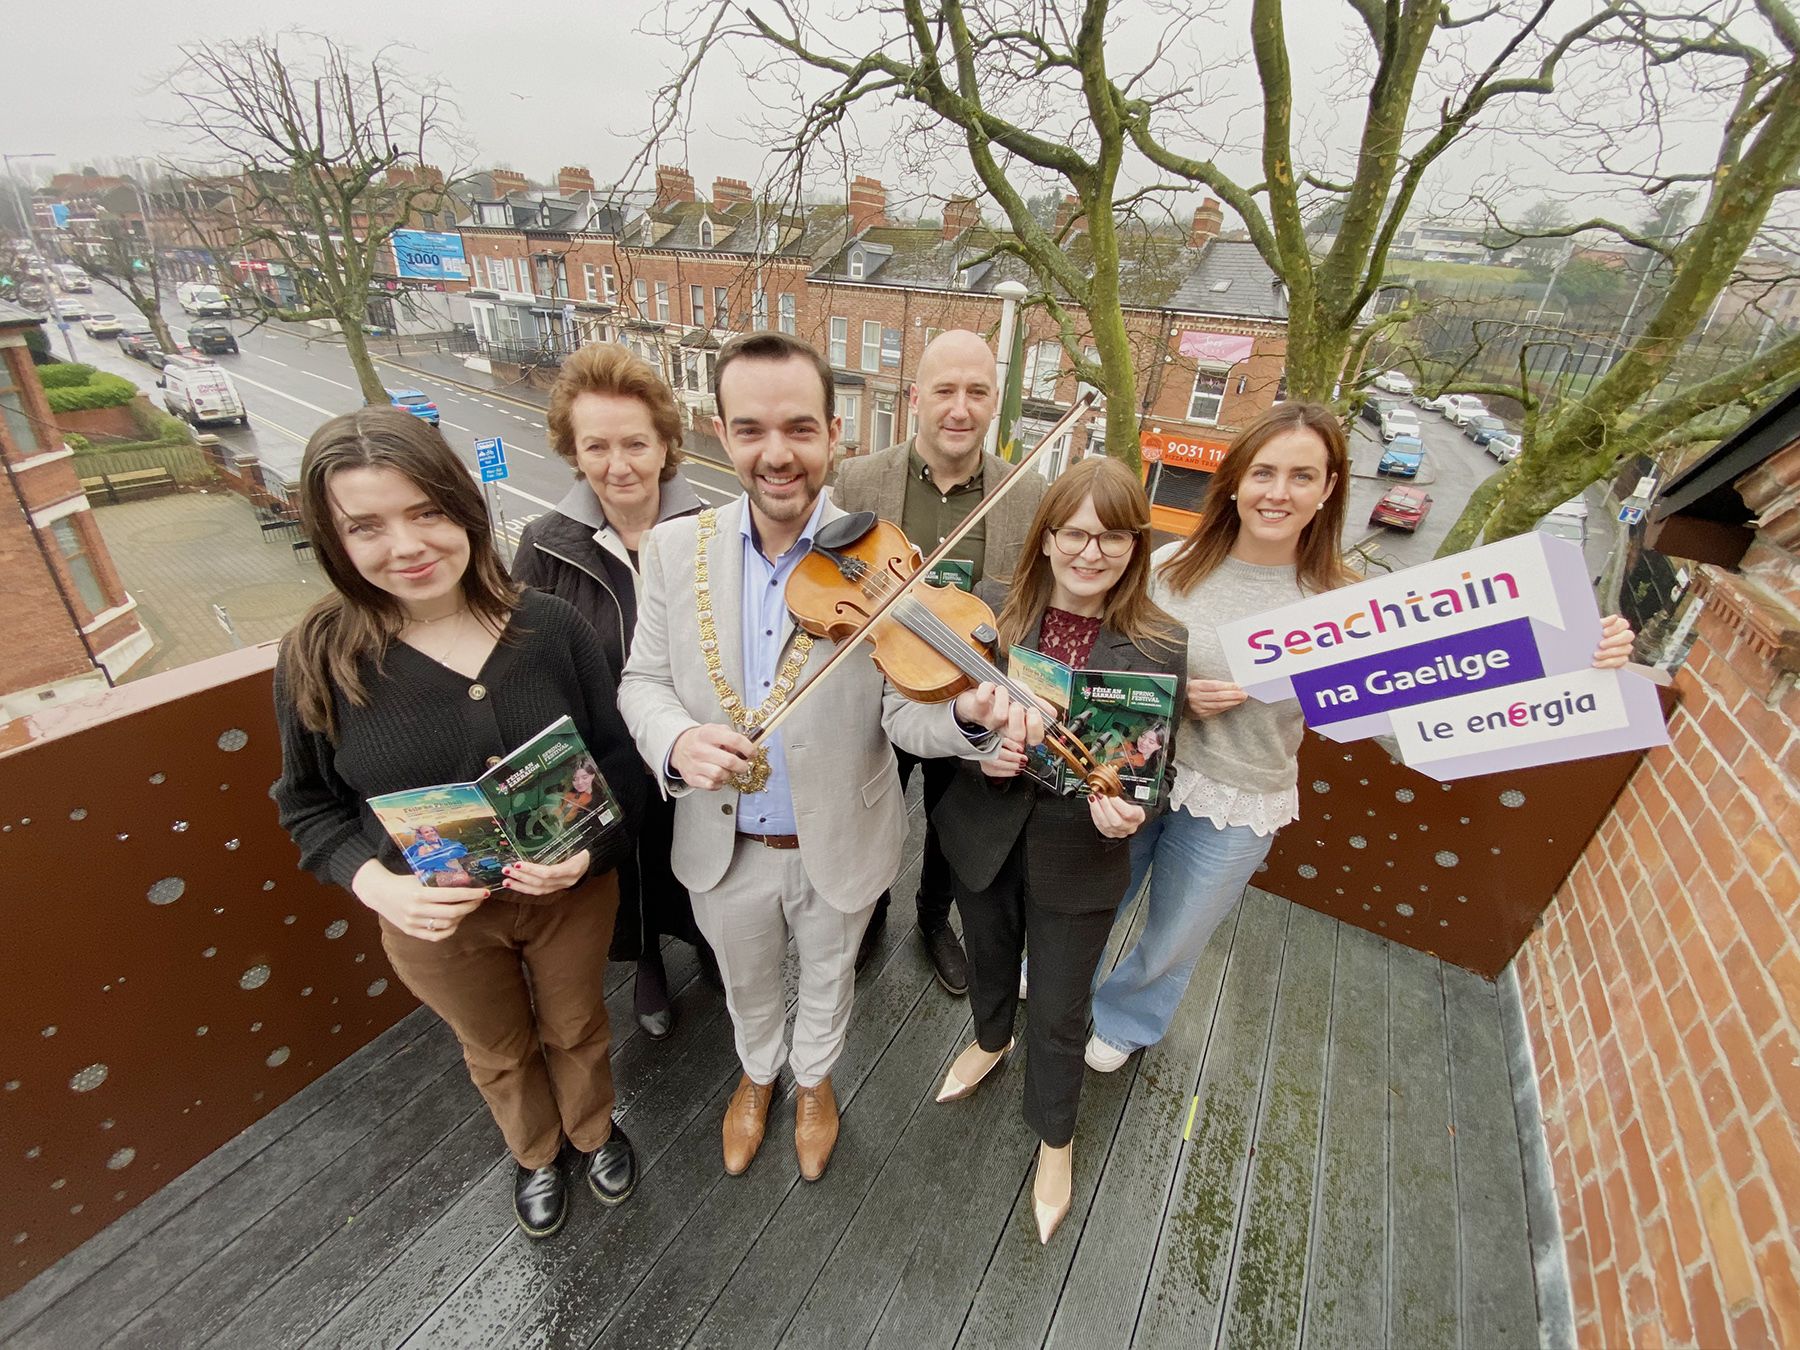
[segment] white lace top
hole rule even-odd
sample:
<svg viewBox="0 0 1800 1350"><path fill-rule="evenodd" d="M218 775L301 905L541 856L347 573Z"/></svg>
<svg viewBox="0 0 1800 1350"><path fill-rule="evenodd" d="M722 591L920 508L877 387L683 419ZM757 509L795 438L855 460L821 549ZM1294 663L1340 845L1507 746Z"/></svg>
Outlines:
<svg viewBox="0 0 1800 1350"><path fill-rule="evenodd" d="M1169 800L1169 809L1179 809L1223 827L1244 826L1260 836L1272 835L1284 825L1298 818L1298 786L1275 792L1260 792L1232 787L1214 780L1199 771L1178 763L1174 787Z"/></svg>

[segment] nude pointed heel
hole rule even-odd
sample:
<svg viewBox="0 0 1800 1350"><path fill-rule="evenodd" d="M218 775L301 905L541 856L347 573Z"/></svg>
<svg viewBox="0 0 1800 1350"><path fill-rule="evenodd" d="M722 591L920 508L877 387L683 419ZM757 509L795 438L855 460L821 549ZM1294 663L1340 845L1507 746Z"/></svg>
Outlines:
<svg viewBox="0 0 1800 1350"><path fill-rule="evenodd" d="M1016 1042L1015 1038L1010 1040L981 1076L971 1083L964 1083L957 1075L953 1063L936 1097L937 1103L947 1103L963 1099L972 1094L1014 1048Z"/></svg>
<svg viewBox="0 0 1800 1350"><path fill-rule="evenodd" d="M1070 1181L1070 1192L1057 1203L1046 1202L1038 1192L1043 1176L1040 1152L1040 1164L1033 1186L1033 1210L1041 1245L1047 1245L1069 1213L1072 1206L1072 1175Z"/></svg>

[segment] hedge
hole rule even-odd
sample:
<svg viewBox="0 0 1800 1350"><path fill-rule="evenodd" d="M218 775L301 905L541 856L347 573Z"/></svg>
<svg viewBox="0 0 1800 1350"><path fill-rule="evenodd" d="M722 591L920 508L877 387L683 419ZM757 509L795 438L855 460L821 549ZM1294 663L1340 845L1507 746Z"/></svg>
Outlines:
<svg viewBox="0 0 1800 1350"><path fill-rule="evenodd" d="M137 386L124 378L104 372L96 372L89 382L71 387L47 388L46 395L52 413L65 413L122 406L129 404L139 393Z"/></svg>
<svg viewBox="0 0 1800 1350"><path fill-rule="evenodd" d="M85 364L61 362L42 367L38 373L45 390L80 386L89 383L98 372L96 367Z"/></svg>

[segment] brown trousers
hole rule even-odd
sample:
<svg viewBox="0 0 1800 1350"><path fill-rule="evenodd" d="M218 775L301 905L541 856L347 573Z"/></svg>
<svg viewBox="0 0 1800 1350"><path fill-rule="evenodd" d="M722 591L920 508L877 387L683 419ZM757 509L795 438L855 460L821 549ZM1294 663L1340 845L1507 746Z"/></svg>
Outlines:
<svg viewBox="0 0 1800 1350"><path fill-rule="evenodd" d="M549 901L516 901L500 890L462 921L453 935L437 943L410 937L382 920L383 945L394 971L411 991L449 1024L460 1042L471 1079L485 1099L515 1160L530 1169L553 1162L564 1137L583 1152L598 1148L610 1136L614 1089L609 1063L610 1031L603 993L607 954L619 902L618 874L609 871Z"/></svg>

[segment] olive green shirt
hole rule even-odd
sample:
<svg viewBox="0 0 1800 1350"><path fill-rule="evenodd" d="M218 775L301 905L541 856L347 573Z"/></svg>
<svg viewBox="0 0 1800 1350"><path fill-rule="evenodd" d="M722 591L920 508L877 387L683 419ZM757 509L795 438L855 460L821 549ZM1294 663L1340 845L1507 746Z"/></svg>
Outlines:
<svg viewBox="0 0 1800 1350"><path fill-rule="evenodd" d="M908 454L908 470L901 526L910 541L928 555L965 520L983 498L983 461L977 458L970 478L944 492L932 479L929 467L914 447ZM950 552L950 557L970 561L973 568L972 583L982 580L986 537L986 521L981 521Z"/></svg>

